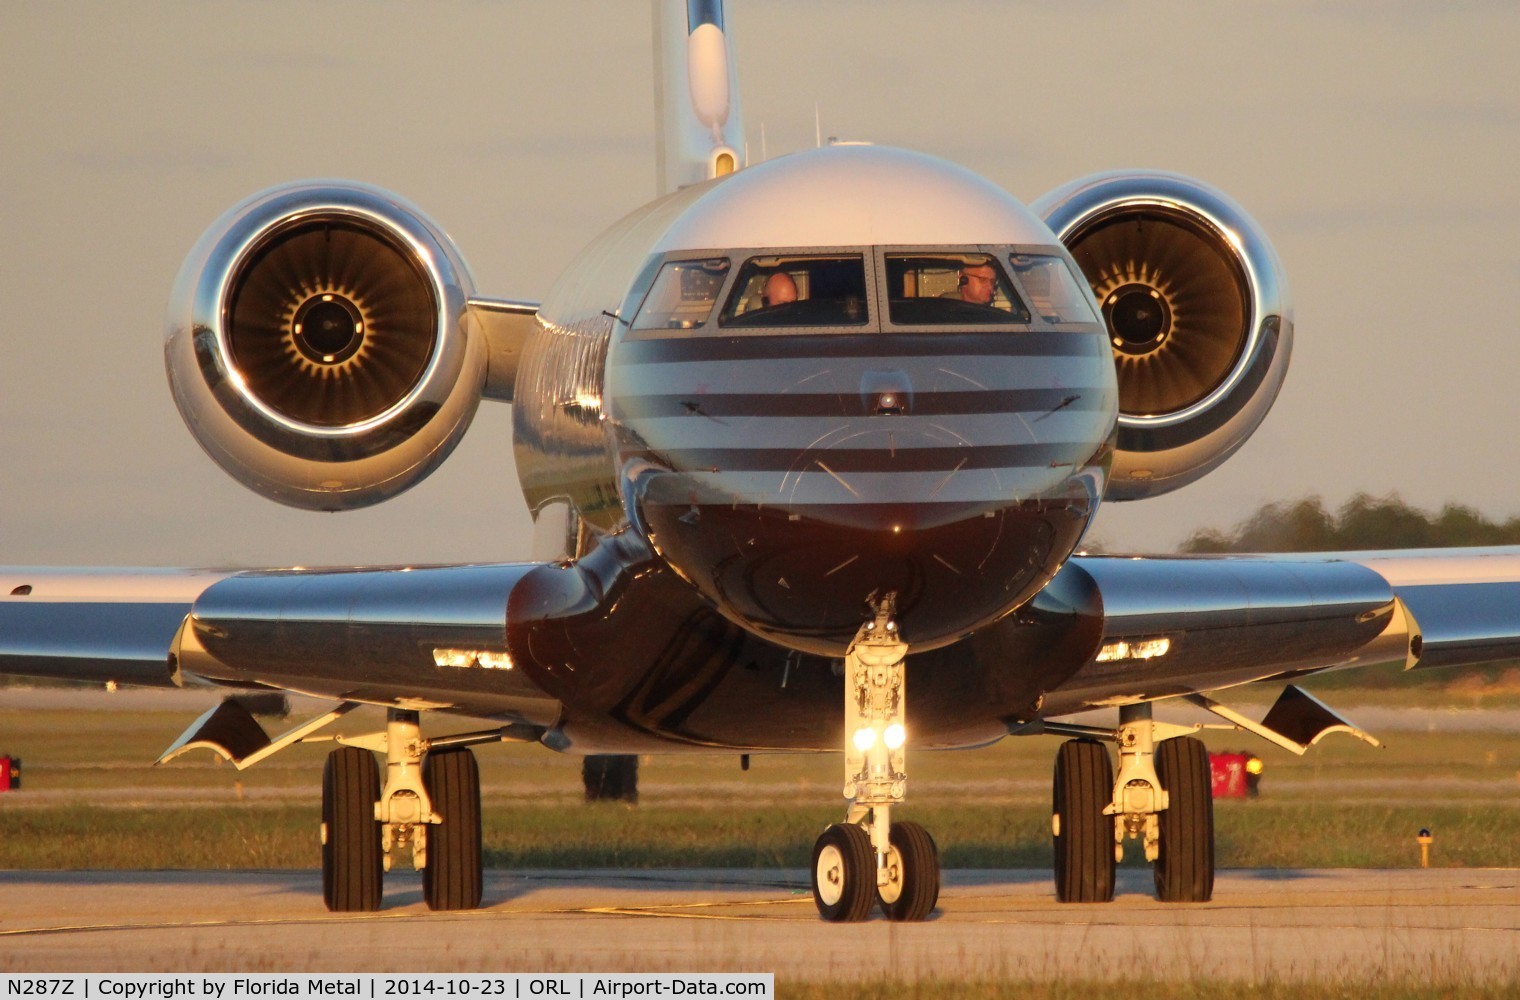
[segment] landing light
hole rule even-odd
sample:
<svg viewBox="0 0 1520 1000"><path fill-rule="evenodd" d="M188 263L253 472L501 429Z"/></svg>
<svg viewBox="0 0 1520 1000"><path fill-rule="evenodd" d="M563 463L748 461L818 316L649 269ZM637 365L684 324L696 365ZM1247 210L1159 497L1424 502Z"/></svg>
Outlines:
<svg viewBox="0 0 1520 1000"><path fill-rule="evenodd" d="M1105 644L1098 653L1096 661L1101 663L1125 660L1146 660L1166 655L1170 648L1170 638L1160 638L1128 642L1120 640Z"/></svg>
<svg viewBox="0 0 1520 1000"><path fill-rule="evenodd" d="M433 655L435 665L441 667L474 668L493 670L512 670L514 665L509 654L502 651L479 650L448 648L434 648Z"/></svg>
<svg viewBox="0 0 1520 1000"><path fill-rule="evenodd" d="M855 731L853 738L853 742L858 751L864 752L870 750L874 744L876 739L876 731L870 727L863 727Z"/></svg>
<svg viewBox="0 0 1520 1000"><path fill-rule="evenodd" d="M893 723L886 728L883 735L883 741L890 750L897 750L905 744L906 734L904 726L899 723Z"/></svg>

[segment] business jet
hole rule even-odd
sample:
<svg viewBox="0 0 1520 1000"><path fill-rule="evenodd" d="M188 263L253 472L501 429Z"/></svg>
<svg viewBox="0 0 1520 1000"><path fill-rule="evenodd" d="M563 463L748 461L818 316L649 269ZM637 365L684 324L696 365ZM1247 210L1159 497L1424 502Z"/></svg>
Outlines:
<svg viewBox="0 0 1520 1000"><path fill-rule="evenodd" d="M165 353L169 384L189 430L216 463L259 495L295 507L336 512L385 501L421 481L451 454L482 399L512 404L515 465L543 547L528 563L243 571L6 569L0 572L0 671L128 684L278 689L324 698L332 707L273 737L234 699L198 718L161 758L205 748L245 768L318 733L361 704L385 707L384 730L339 736L324 768L321 831L325 905L338 912L378 909L386 871L409 859L434 910L474 909L482 899L481 817L476 745L523 740L571 754L841 752L844 808L812 850L812 895L826 921L925 920L939 903L940 863L932 834L896 813L906 800L908 750L981 747L1011 735L1057 734L1051 822L1056 896L1069 903L1110 901L1125 847L1144 852L1162 901L1209 900L1215 872L1210 770L1198 729L1155 719L1157 702L1184 701L1297 753L1338 729L1372 739L1292 683L1260 722L1218 700L1236 686L1370 664L1467 665L1520 654L1520 549L1223 557L1102 557L1080 551L1101 502L1135 502L1183 487L1224 463L1262 423L1285 378L1294 332L1284 271L1261 227L1223 192L1179 175L1128 170L1080 179L1026 205L975 173L921 152L844 143L747 163L729 34L718 0L655 0L661 195L599 235L537 304L481 296L454 243L419 209L386 190L342 181L285 184L238 203L193 246L172 293ZM487 728L450 732L450 715L490 720Z"/></svg>

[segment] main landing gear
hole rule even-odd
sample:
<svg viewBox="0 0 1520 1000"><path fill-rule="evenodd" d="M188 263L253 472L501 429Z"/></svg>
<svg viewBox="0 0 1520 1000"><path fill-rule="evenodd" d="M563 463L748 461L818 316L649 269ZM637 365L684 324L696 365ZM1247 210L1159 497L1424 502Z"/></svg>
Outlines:
<svg viewBox="0 0 1520 1000"><path fill-rule="evenodd" d="M1056 894L1061 902L1105 902L1113 899L1116 861L1122 859L1125 839L1141 839L1147 860L1153 864L1157 897L1166 902L1205 902L1211 898L1214 879L1214 842L1212 788L1208 753L1200 740L1178 734L1195 730L1153 722L1149 702L1120 708L1120 725L1113 735L1119 745L1120 769L1115 778L1106 746L1093 739L1073 739L1060 746L1054 770L1052 824Z"/></svg>
<svg viewBox="0 0 1520 1000"><path fill-rule="evenodd" d="M482 848L479 771L472 751L463 746L437 746L422 737L416 711L391 709L385 733L354 740L329 754L323 780L322 843L324 901L330 911L374 911L381 903L383 872L391 870L394 855L409 846L413 868L422 870L425 902L434 911L478 908L482 894ZM382 788L374 750L386 753L386 778Z"/></svg>
<svg viewBox="0 0 1520 1000"><path fill-rule="evenodd" d="M937 903L941 878L937 848L927 830L913 822L891 822L891 807L905 799L905 663L908 647L899 637L895 620L895 596L890 594L874 607L874 619L862 626L846 653L844 666L846 758L844 794L849 803L845 822L828 826L814 846L811 865L813 895L821 916L832 922L856 922L866 919L875 902L891 921L920 921L927 918Z"/></svg>

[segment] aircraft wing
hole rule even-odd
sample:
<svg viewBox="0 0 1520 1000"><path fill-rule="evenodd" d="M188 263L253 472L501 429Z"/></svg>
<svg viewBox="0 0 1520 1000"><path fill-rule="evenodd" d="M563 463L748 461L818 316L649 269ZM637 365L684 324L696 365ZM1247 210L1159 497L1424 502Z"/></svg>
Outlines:
<svg viewBox="0 0 1520 1000"><path fill-rule="evenodd" d="M138 685L172 685L170 654L175 636L199 594L231 573L206 570L28 568L0 568L0 673Z"/></svg>
<svg viewBox="0 0 1520 1000"><path fill-rule="evenodd" d="M521 580L541 564L523 564L232 571L147 569L0 568L0 673L132 685L220 684L275 687L327 697L412 708L450 709L517 719L553 717L554 707L529 681L488 679L486 675L511 671L505 645L509 599ZM216 656L205 648L220 643Z"/></svg>
<svg viewBox="0 0 1520 1000"><path fill-rule="evenodd" d="M1399 661L1408 668L1474 665L1520 657L1520 547L1274 555L1137 557L1074 557L1062 571L1057 583L1092 589L1101 604L1102 640L1095 653L1047 701L1049 713L1216 690L1252 681L1291 677L1333 668Z"/></svg>
<svg viewBox="0 0 1520 1000"><path fill-rule="evenodd" d="M1520 657L1520 547L1499 547L1484 549L1445 549L1352 553L1343 558L1360 562L1386 579L1417 624L1419 643L1417 667L1473 665Z"/></svg>
<svg viewBox="0 0 1520 1000"><path fill-rule="evenodd" d="M549 727L566 720L601 751L661 744L831 749L840 694L826 664L755 639L723 622L680 582L646 564L630 570L607 553L582 565L534 564L279 571L0 569L0 672L140 685L204 682L272 686L340 699L465 712ZM1030 606L963 642L920 654L919 702L949 724L925 745L966 745L1014 728L1031 683L1045 690L1044 715L1215 691L1258 680L1287 679L1328 669L1396 661L1412 667L1471 665L1520 656L1520 547L1286 556L1075 557Z"/></svg>

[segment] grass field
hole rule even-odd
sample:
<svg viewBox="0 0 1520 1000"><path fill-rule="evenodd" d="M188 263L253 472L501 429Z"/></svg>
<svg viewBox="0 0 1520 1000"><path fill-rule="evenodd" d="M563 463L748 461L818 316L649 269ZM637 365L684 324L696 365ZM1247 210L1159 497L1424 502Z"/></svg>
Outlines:
<svg viewBox="0 0 1520 1000"><path fill-rule="evenodd" d="M296 747L244 773L200 753L157 768L150 764L196 714L195 710L8 709L0 697L0 753L24 759L24 791L0 795L0 869L314 868L320 863L317 836L321 771L329 743ZM1205 732L1212 749L1250 749L1266 762L1260 797L1216 804L1218 864L1223 868L1414 867L1420 858L1414 835L1422 826L1434 831L1433 865L1520 868L1520 735L1502 728L1513 715L1498 713L1493 728L1397 728L1385 731L1382 751L1339 735L1299 758L1240 733ZM579 759L528 746L480 747L487 863L497 868L805 867L816 832L841 816L839 756L755 756L747 773L735 757L644 757L638 805L582 802ZM1049 784L1057 738L1017 738L978 751L910 754L910 801L899 814L927 825L951 868L1049 867ZM1141 993L1156 1000L1348 998L1509 997L1514 984L1478 982L1456 968L1414 980L1289 982L1059 981L778 981L779 997L854 1000L870 997L1060 1000ZM1416 706L1429 699L1419 688L1402 691L1336 691L1336 705ZM368 728L351 716L341 726L352 733ZM437 732L475 728L465 720Z"/></svg>
<svg viewBox="0 0 1520 1000"><path fill-rule="evenodd" d="M0 796L0 868L276 868L317 866L320 774L328 743L296 747L244 773L200 753L157 768L150 763L194 715L185 711L0 710L0 752L24 760L24 791ZM1386 750L1334 735L1301 759L1240 733L1204 733L1212 749L1250 748L1267 764L1259 799L1221 801L1215 806L1220 867L1400 867L1419 863L1415 835L1422 826L1434 831L1433 865L1520 867L1520 738L1504 731L1386 732ZM495 867L803 867L818 830L841 815L839 756L756 756L745 773L735 757L647 757L641 765L639 806L582 802L579 760L533 746L480 748L487 863ZM1049 787L1055 737L1010 739L985 750L911 754L909 801L899 815L924 822L937 838L946 867L1044 867L1050 863ZM1337 704L1356 703L1343 692Z"/></svg>

